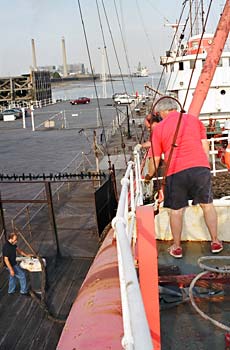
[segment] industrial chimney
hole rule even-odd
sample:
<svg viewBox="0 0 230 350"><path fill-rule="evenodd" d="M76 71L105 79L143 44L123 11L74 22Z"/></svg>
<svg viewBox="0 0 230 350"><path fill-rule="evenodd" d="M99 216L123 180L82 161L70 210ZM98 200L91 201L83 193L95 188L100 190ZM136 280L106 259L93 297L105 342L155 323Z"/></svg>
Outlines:
<svg viewBox="0 0 230 350"><path fill-rule="evenodd" d="M32 64L33 70L37 71L37 66L36 57L35 46L34 39L31 39L32 47Z"/></svg>
<svg viewBox="0 0 230 350"><path fill-rule="evenodd" d="M63 64L63 76L66 77L67 77L68 73L67 66L67 60L66 55L65 40L63 36L62 38L62 48Z"/></svg>

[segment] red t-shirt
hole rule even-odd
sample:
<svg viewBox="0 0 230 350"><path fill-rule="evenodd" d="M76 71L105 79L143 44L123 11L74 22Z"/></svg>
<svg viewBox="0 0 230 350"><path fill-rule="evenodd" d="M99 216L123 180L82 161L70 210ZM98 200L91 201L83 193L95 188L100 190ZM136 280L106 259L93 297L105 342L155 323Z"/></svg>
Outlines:
<svg viewBox="0 0 230 350"><path fill-rule="evenodd" d="M205 128L201 121L195 116L187 114L183 114L176 141L177 147L174 148L167 175L168 176L178 172L189 168L201 166L210 168L209 162L206 154L203 148L201 140L207 138ZM169 113L167 117L157 125L155 127L152 134L152 141L154 153L155 156L161 156L163 152L165 158L165 162L167 162L176 128L180 113L174 111Z"/></svg>

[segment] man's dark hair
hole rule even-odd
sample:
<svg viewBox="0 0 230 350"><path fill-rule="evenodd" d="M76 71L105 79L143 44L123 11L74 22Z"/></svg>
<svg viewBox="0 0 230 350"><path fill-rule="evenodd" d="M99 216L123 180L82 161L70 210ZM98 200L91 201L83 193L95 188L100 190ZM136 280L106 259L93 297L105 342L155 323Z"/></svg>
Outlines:
<svg viewBox="0 0 230 350"><path fill-rule="evenodd" d="M18 234L14 232L12 232L8 234L8 239L11 239L15 236L19 237L18 236Z"/></svg>

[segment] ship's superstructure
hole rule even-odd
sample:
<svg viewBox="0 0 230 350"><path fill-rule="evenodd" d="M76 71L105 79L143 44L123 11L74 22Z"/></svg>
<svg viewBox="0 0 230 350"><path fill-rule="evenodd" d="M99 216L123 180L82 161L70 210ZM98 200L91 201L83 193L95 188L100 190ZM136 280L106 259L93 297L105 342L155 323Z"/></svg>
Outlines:
<svg viewBox="0 0 230 350"><path fill-rule="evenodd" d="M165 78L167 93L179 99L182 104L185 99L192 71L194 69L190 87L185 105L185 110L187 110L190 105L194 92L208 53L213 41L213 34L204 34L201 40L201 35L196 35L190 38L186 46L182 46L178 54L174 52L167 52L166 56L161 57L161 63L165 68ZM218 117L225 116L229 116L230 106L230 51L223 51L221 58L217 66L207 97L201 110L201 114L207 116L214 116Z"/></svg>

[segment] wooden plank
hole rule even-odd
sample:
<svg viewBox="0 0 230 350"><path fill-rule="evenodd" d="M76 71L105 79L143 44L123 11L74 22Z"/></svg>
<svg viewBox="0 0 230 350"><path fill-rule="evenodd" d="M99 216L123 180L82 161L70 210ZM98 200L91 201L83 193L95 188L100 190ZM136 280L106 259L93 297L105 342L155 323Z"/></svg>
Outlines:
<svg viewBox="0 0 230 350"><path fill-rule="evenodd" d="M65 300L65 294L68 290L71 284L71 276L73 276L75 270L77 270L78 261L70 259L65 259L64 263L67 267L66 273L62 274L62 276L59 275L55 284L55 289L53 285L52 287L54 294L49 293L48 299L49 310L58 316L63 303ZM50 331L54 328L54 333L56 336L51 340L53 345L58 342L59 337L64 324L56 323L48 319L44 319L44 321L38 331L36 336L32 341L29 349L46 349L46 343L49 336Z"/></svg>
<svg viewBox="0 0 230 350"><path fill-rule="evenodd" d="M84 278L83 276L85 276L90 267L91 263L90 261L82 260L77 263L79 269L76 269L76 272L73 277L72 282L65 299L63 304L60 310L59 314L61 318L64 317L66 318L69 313L70 310L72 305L76 298L78 292L83 282ZM60 332L57 334L58 325L54 323L50 330L49 335L49 336L45 338L44 347L44 349L51 349L54 339L56 340L55 344L57 345L63 326L61 328L59 327Z"/></svg>

